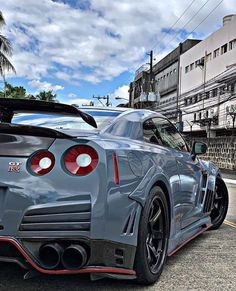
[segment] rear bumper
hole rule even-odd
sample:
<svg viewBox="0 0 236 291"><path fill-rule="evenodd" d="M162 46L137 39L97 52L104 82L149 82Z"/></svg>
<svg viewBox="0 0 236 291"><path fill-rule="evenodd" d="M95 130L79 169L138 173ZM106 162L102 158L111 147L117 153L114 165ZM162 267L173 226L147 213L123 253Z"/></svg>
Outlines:
<svg viewBox="0 0 236 291"><path fill-rule="evenodd" d="M97 274L101 277L111 277L121 279L132 279L136 278L136 273L133 269L133 266L136 248L129 245L119 244L103 240L92 240L89 242L90 246L90 256L86 266L80 269L72 270L64 269L60 266L53 270L46 269L41 266L38 258L37 257L37 250L35 250L35 255L32 254L33 248L37 245L45 243L42 239L41 242L37 241L33 242L23 242L19 241L14 238L1 236L0 239L0 261L7 262L13 262L26 269L33 269L40 273L54 275L81 274L89 273L92 274ZM31 244L31 250L25 248Z"/></svg>

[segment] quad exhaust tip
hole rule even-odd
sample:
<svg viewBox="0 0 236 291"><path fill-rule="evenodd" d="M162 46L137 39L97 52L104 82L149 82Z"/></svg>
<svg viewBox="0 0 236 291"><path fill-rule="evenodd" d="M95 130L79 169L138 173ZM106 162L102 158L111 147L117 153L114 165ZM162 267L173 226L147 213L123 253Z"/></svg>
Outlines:
<svg viewBox="0 0 236 291"><path fill-rule="evenodd" d="M87 253L84 247L80 245L70 245L70 246L66 248L62 254L61 261L62 264L64 268L70 270L79 269L83 267L86 264L87 260Z"/></svg>
<svg viewBox="0 0 236 291"><path fill-rule="evenodd" d="M42 264L45 268L49 269L53 269L57 267L60 264L62 252L63 252L63 248L60 244L56 243L50 243L48 244L42 245L39 250L39 257Z"/></svg>

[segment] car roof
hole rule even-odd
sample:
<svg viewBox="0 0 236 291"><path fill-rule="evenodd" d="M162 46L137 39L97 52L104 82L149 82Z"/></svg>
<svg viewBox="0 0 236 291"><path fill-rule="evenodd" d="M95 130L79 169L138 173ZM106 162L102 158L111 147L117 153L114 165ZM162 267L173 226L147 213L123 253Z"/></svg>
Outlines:
<svg viewBox="0 0 236 291"><path fill-rule="evenodd" d="M158 112L152 110L146 109L140 109L125 107L115 107L97 106L84 106L79 108L82 112L83 110L87 111L92 110L107 111L111 111L118 112L122 113L121 116L131 115L132 116L135 118L135 117L139 116L140 120L144 120L150 118L159 117L166 118L164 115ZM74 104L72 105L78 107L78 105Z"/></svg>
<svg viewBox="0 0 236 291"><path fill-rule="evenodd" d="M102 106L104 107L100 106L84 106L80 107L79 106L75 104L71 104L76 107L77 107L81 110L93 110L110 111L115 111L122 112L130 110L135 110L131 108L119 107L108 107Z"/></svg>

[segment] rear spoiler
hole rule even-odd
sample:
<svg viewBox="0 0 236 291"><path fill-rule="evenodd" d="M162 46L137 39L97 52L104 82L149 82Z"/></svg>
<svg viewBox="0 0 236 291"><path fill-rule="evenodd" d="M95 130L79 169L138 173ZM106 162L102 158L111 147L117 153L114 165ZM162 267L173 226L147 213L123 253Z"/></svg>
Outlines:
<svg viewBox="0 0 236 291"><path fill-rule="evenodd" d="M81 117L85 122L94 127L97 128L96 120L90 115L84 112L73 106L65 104L57 103L42 101L34 100L16 99L4 98L0 98L0 122L11 123L12 118L15 113L25 112L26 113L44 113L59 114L69 116L74 116Z"/></svg>

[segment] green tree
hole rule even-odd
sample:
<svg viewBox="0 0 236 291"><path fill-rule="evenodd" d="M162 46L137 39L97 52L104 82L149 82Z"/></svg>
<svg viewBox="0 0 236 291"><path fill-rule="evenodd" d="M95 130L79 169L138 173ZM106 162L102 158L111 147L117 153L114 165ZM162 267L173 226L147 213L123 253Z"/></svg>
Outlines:
<svg viewBox="0 0 236 291"><path fill-rule="evenodd" d="M17 99L26 98L26 89L24 87L20 86L13 86L10 84L6 82L5 83L5 88L4 92L0 92L0 97L4 97L7 96L8 98L12 98Z"/></svg>
<svg viewBox="0 0 236 291"><path fill-rule="evenodd" d="M10 72L11 71L15 73L16 73L16 71L14 67L10 61L8 57L10 57L12 54L12 49L10 41L1 33L0 34L0 75L2 76L4 84L4 97L7 97L6 90L6 83L5 76L6 72ZM1 11L0 12L0 28L5 25L5 21Z"/></svg>
<svg viewBox="0 0 236 291"><path fill-rule="evenodd" d="M56 97L57 96L55 93L54 95L52 90L49 91L42 91L37 95L36 96L39 100L53 102L57 102Z"/></svg>

